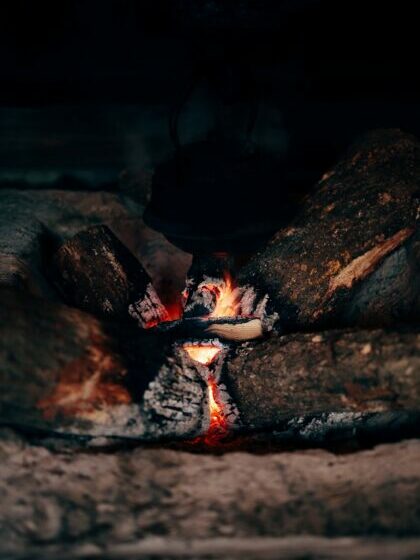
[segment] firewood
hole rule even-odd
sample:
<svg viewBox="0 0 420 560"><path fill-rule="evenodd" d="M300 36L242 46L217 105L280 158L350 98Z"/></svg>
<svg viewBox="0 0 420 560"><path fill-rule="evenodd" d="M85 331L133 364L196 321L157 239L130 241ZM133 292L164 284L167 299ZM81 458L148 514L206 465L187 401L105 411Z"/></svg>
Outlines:
<svg viewBox="0 0 420 560"><path fill-rule="evenodd" d="M405 320L418 320L420 313L420 275L419 264L420 244L419 219L420 145L415 138L396 130L381 130L371 133L351 148L346 157L324 175L290 227L280 230L265 249L244 268L240 278L242 283L256 286L264 293L268 293L280 317L279 326L285 330L310 329L314 327L359 325L382 326Z"/></svg>
<svg viewBox="0 0 420 560"><path fill-rule="evenodd" d="M129 310L131 305L132 315L137 316L144 325L150 320L156 319L165 312L144 268L107 226L101 225L83 230L61 246L53 260L53 275L56 284L68 303L99 317L108 318L130 319ZM136 306L137 301L143 302L143 308L139 310Z"/></svg>
<svg viewBox="0 0 420 560"><path fill-rule="evenodd" d="M383 413L389 411L420 411L420 330L406 332L377 330L367 331L327 331L317 334L310 333L281 336L277 335L240 353L227 363L227 386L229 394L238 407L242 424L258 428L264 428L281 424L292 417L296 418L334 412L336 421L340 419L340 413Z"/></svg>
<svg viewBox="0 0 420 560"><path fill-rule="evenodd" d="M106 323L76 309L6 290L0 290L0 423L68 435L117 437L147 441L187 439L205 435L208 425L208 369L189 357L180 342L174 343L173 336L138 329L119 322ZM373 440L391 428L390 435L413 435L413 425L419 427L420 395L418 344L420 338L417 334L379 331L337 332L325 333L325 340L319 340L320 335L302 335L274 336L259 344L240 346L236 351L219 342L222 352L211 372L218 382L220 394L223 398L223 411L230 423L229 432L234 436L237 429L249 433L262 429L275 430L277 440L321 442L333 431L336 439L353 437L353 430L369 431ZM418 416L414 425L412 412Z"/></svg>
<svg viewBox="0 0 420 560"><path fill-rule="evenodd" d="M51 232L36 216L33 205L24 194L11 190L0 191L0 286L12 286L17 289L50 298L54 298L54 291L44 274L44 263L50 250L53 250L55 239Z"/></svg>
<svg viewBox="0 0 420 560"><path fill-rule="evenodd" d="M173 357L172 343L162 334L143 331L124 322L105 322L79 310L3 288L0 292L0 422L31 429L38 429L67 434L84 435L118 436L148 440L152 439L186 437L200 433L205 409L206 385L192 364Z"/></svg>
<svg viewBox="0 0 420 560"><path fill-rule="evenodd" d="M222 454L217 456L141 446L131 450L114 448L113 453L98 446L84 451L80 446L60 443L51 439L36 443L2 430L0 436L2 459L0 463L0 557L16 560L33 560L80 559L113 560L149 558L182 559L236 558L352 560L358 559L415 560L419 550L420 514L417 506L420 496L420 442L415 440L383 445L356 453L334 454L325 450L266 452L262 455L243 452ZM327 539L331 535L346 538Z"/></svg>

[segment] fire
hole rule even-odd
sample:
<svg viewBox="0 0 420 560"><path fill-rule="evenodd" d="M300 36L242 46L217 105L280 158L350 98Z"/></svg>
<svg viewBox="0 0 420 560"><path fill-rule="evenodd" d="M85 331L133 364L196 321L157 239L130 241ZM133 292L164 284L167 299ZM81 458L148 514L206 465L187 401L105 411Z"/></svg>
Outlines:
<svg viewBox="0 0 420 560"><path fill-rule="evenodd" d="M228 425L221 405L219 404L218 387L216 380L211 376L208 377L208 398L209 404L210 424L205 438L205 442L210 445L216 442L228 432Z"/></svg>
<svg viewBox="0 0 420 560"><path fill-rule="evenodd" d="M224 280L220 285L212 284L208 284L203 287L214 294L216 302L215 307L208 317L212 318L225 317L234 317L239 315L240 307L240 292L233 280L229 272L224 272Z"/></svg>
<svg viewBox="0 0 420 560"><path fill-rule="evenodd" d="M204 344L184 344L183 347L184 349L192 359L204 365L209 366L216 358L220 353L221 349L216 346L212 345Z"/></svg>

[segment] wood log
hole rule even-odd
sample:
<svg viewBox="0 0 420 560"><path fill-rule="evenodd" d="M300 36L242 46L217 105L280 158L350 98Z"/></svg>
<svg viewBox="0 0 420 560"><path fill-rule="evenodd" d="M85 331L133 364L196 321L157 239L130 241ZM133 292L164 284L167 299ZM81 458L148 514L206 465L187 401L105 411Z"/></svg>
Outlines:
<svg viewBox="0 0 420 560"><path fill-rule="evenodd" d="M171 342L164 335L152 334L119 322L106 323L78 310L6 289L0 291L0 423L70 435L123 437L147 440L186 438L201 435L207 423L207 396L206 385L199 372L171 350Z"/></svg>
<svg viewBox="0 0 420 560"><path fill-rule="evenodd" d="M17 289L30 292L35 295L41 295L45 297L54 298L54 291L44 273L44 266L49 252L54 245L54 240L51 232L34 214L32 205L27 203L26 197L20 193L9 191L0 191L0 286L12 286Z"/></svg>
<svg viewBox="0 0 420 560"><path fill-rule="evenodd" d="M21 553L8 550L7 556L8 560L54 560L58 557L62 560L96 560L137 560L144 557L163 558L167 560L174 560L179 558L199 560L206 560L213 557L249 560L279 560L299 560L303 558L313 560L353 560L357 559L370 560L409 560L416 559L420 553L420 539L415 537L386 538L382 537L322 537L311 535L292 535L284 537L219 537L204 539L182 539L170 537L150 537L123 544L110 544L104 552L102 547L91 545L39 545L33 546Z"/></svg>
<svg viewBox="0 0 420 560"><path fill-rule="evenodd" d="M148 541L139 541L147 537L164 538L189 539L216 539L215 550L200 549L206 559L214 553L217 557L232 558L231 554L223 554L218 538L296 537L304 544L305 535L332 536L360 537L417 537L420 530L420 517L417 505L420 497L420 442L414 440L384 445L357 453L336 455L322 450L256 454L240 452L220 455L196 454L159 448L116 449L111 453L98 447L85 450L74 444L49 440L31 442L4 430L0 434L0 490L2 498L0 505L0 555L7 559L12 551L20 558L37 558L29 553L39 550L40 558L54 557L54 548L65 546L69 558L78 557L71 554L84 545L83 558L124 558L123 551L130 552L129 558L138 558L136 543L143 542L145 556L171 558L171 552L159 554L160 549L146 548ZM193 558L201 557L199 547L196 555L191 548ZM177 548L180 557L184 557L183 549Z"/></svg>
<svg viewBox="0 0 420 560"><path fill-rule="evenodd" d="M313 418L322 413L334 413L332 417L321 418L320 424L313 423L313 437L316 438L316 431L323 423L327 425L342 420L339 413L385 413L389 411L420 411L420 333L418 329L410 332L376 330L368 331L328 331L318 334L275 335L262 343L249 348L227 363L226 381L228 392L238 408L242 424L259 429L282 425L293 416L296 427L307 416ZM301 426L307 427L308 421Z"/></svg>
<svg viewBox="0 0 420 560"><path fill-rule="evenodd" d="M150 315L145 317L144 324L150 318L154 318L155 310L158 317L164 310L145 270L139 262L111 231L106 225L92 227L82 231L61 246L54 257L52 270L55 282L67 302L96 316L104 318L110 318L129 319L129 307L146 298L151 302L148 311Z"/></svg>
<svg viewBox="0 0 420 560"><path fill-rule="evenodd" d="M147 441L182 440L205 435L209 424L208 381L209 370L189 358L172 336L133 329L122 323L100 321L81 311L7 290L0 290L0 423L66 435L115 437ZM210 372L219 382L218 390L234 448L237 431L251 435L253 441L261 441L254 432L268 430L268 439L276 442L325 444L329 438L346 440L354 438L354 431L368 434L372 442L419 434L420 421L418 335L414 333L389 333L382 331L358 333L327 333L324 342L311 341L316 335L294 335L273 338L254 346L239 346L236 357L222 344L221 363ZM240 412L239 423L236 414L237 406Z"/></svg>
<svg viewBox="0 0 420 560"><path fill-rule="evenodd" d="M280 230L262 252L253 258L240 274L241 283L254 285L264 293L268 293L275 309L280 315L279 328L291 330L358 325L384 326L403 320L417 320L420 315L420 277L419 264L420 246L419 219L420 145L415 138L396 130L380 130L371 133L353 146L345 157L321 179L290 227Z"/></svg>

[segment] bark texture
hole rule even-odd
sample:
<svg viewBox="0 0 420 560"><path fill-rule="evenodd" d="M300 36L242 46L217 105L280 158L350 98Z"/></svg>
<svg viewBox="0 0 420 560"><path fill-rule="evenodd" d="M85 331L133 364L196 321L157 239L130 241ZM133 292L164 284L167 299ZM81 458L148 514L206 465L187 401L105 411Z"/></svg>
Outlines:
<svg viewBox="0 0 420 560"><path fill-rule="evenodd" d="M226 375L228 390L237 405L243 425L260 428L280 424L286 418L327 413L353 412L362 413L420 410L420 332L396 332L380 330L367 331L328 331L318 334L300 334L281 336L277 335L240 353L237 357L228 362Z"/></svg>
<svg viewBox="0 0 420 560"><path fill-rule="evenodd" d="M142 264L152 279L153 284L164 304L179 302L185 283L186 273L191 261L191 256L174 247L162 235L147 227L142 220L143 207L127 197L108 192L67 191L54 189L48 190L23 190L1 188L0 193L0 244L2 258L0 264L0 280L2 284L13 285L50 297L55 297L44 275L44 263L59 243L68 240L82 229L101 224L106 224Z"/></svg>
<svg viewBox="0 0 420 560"><path fill-rule="evenodd" d="M290 227L279 231L264 250L254 258L242 271L241 282L251 284L270 295L273 306L280 316L279 326L287 330L333 325L386 325L399 320L418 319L419 313L420 278L418 264L420 240L418 224L420 216L420 145L415 138L398 130L379 130L369 134L351 148L346 156L321 179Z"/></svg>
<svg viewBox="0 0 420 560"><path fill-rule="evenodd" d="M0 512L0 544L2 553L39 547L63 543L72 550L72 544L98 546L104 553L113 547L153 536L198 539L222 537L278 537L286 535L363 536L417 536L420 530L418 503L420 496L420 442L411 441L379 446L371 450L348 455L336 455L320 450L253 455L246 453L233 453L220 456L200 455L164 449L138 449L103 452L100 448L76 451L72 445L62 446L52 440L36 445L3 430L0 442L0 489L2 497Z"/></svg>
<svg viewBox="0 0 420 560"><path fill-rule="evenodd" d="M151 289L151 283L150 278L142 266L130 252L118 239L107 226L101 226L92 227L82 231L60 247L53 259L53 274L56 284L68 303L100 317L127 319L129 315L129 305L143 299L147 291Z"/></svg>

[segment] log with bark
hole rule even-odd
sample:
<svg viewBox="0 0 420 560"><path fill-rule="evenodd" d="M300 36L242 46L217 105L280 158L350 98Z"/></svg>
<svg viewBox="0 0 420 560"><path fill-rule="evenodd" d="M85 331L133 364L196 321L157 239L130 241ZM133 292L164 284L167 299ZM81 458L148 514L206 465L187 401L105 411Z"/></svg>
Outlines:
<svg viewBox="0 0 420 560"><path fill-rule="evenodd" d="M347 537L347 543L355 544L349 537L417 537L420 530L418 503L420 495L420 443L414 440L379 446L374 449L352 454L337 455L321 450L272 453L257 455L241 452L216 456L195 454L165 449L119 449L111 453L98 447L85 452L70 442L66 445L50 440L34 444L3 429L0 433L0 555L5 558L58 558L61 551L69 558L160 558L185 557L179 546L172 550L173 539L188 539L190 543L210 539L215 543L216 549L190 548L190 557L248 558L242 545L236 556L228 544L261 541L262 537L289 537L295 535L296 543L305 544L305 535ZM392 559L401 558L394 540L390 555L380 557ZM313 558L310 552L297 548L299 554L291 558ZM318 558L337 558L343 555L328 555L325 549ZM221 546L220 537L227 539L227 554ZM355 559L354 548L344 558ZM267 557L256 550L255 558ZM403 539L400 551L407 551Z"/></svg>
<svg viewBox="0 0 420 560"><path fill-rule="evenodd" d="M379 130L369 134L351 148L346 156L320 180L314 192L310 194L292 225L279 231L264 250L254 258L241 272L240 283L253 285L270 296L273 306L280 316L279 327L289 331L330 326L370 325L382 326L405 320L418 320L420 313L420 237L418 225L420 214L420 144L415 138L398 130Z"/></svg>
<svg viewBox="0 0 420 560"><path fill-rule="evenodd" d="M241 421L245 426L259 429L276 426L307 433L309 439L321 437L325 430L339 425L356 428L360 417L363 425L371 413L410 412L412 417L407 417L409 424L418 423L420 408L420 331L387 331L379 330L368 330L347 331L327 331L317 334L312 333L274 336L262 343L242 351L227 364L226 382L228 391L239 410ZM390 424L396 420L396 415L390 415Z"/></svg>
<svg viewBox="0 0 420 560"><path fill-rule="evenodd" d="M138 320L141 326L146 326L151 321L158 321L166 312L152 284L149 276L141 264L119 240L107 226L101 225L83 230L61 246L53 258L52 275L58 288L68 303L101 318L114 318L127 321L130 316Z"/></svg>
<svg viewBox="0 0 420 560"><path fill-rule="evenodd" d="M38 429L80 435L104 435L153 439L169 437L185 437L200 431L203 418L201 412L205 396L204 383L193 370L181 372L179 363L169 367L165 360L169 353L166 337L148 334L119 323L104 323L81 311L7 290L0 290L0 418L2 423L21 426L29 430Z"/></svg>
<svg viewBox="0 0 420 560"><path fill-rule="evenodd" d="M54 247L54 237L49 229L34 215L32 206L25 203L25 197L18 193L8 191L0 192L0 286L12 286L12 287L46 297L54 297L54 291L43 273L48 254Z"/></svg>

